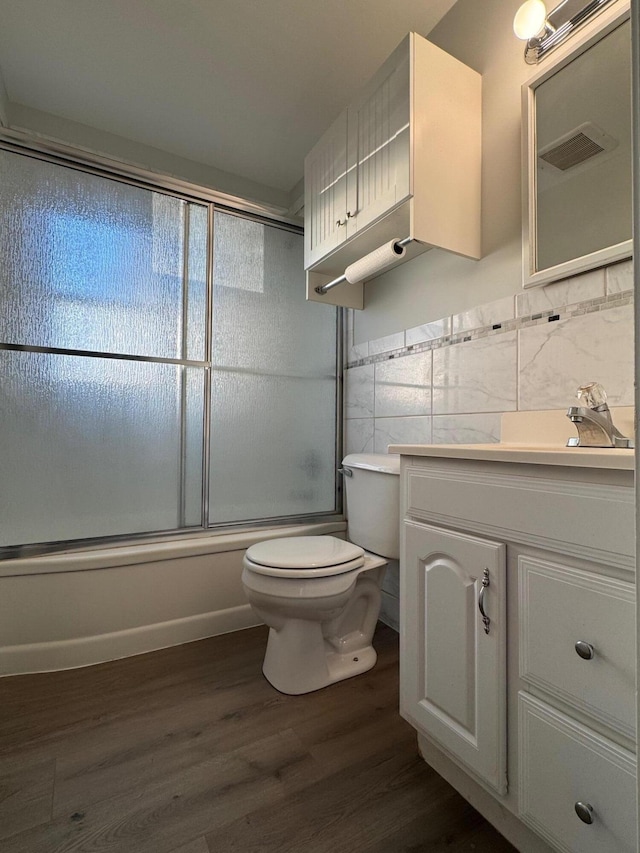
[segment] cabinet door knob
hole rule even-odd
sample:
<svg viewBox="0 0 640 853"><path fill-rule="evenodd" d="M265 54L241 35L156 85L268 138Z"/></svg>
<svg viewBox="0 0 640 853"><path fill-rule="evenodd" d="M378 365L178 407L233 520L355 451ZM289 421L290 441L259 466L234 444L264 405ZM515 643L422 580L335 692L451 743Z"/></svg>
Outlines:
<svg viewBox="0 0 640 853"><path fill-rule="evenodd" d="M577 815L582 822L586 824L592 824L594 821L594 808L588 803L577 801L574 807Z"/></svg>
<svg viewBox="0 0 640 853"><path fill-rule="evenodd" d="M486 614L484 608L484 600L486 589L490 585L489 570L485 567L481 583L481 588L478 601L478 608L481 615L484 626L484 630L487 635L490 631L490 619Z"/></svg>
<svg viewBox="0 0 640 853"><path fill-rule="evenodd" d="M575 643L575 651L581 658L585 660L589 660L593 659L595 654L594 647L589 643L585 641L580 640Z"/></svg>

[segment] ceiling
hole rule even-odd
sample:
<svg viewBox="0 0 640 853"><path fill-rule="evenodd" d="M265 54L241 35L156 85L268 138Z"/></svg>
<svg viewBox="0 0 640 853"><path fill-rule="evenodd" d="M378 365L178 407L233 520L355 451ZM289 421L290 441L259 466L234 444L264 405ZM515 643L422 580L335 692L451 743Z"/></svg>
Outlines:
<svg viewBox="0 0 640 853"><path fill-rule="evenodd" d="M51 113L287 192L302 178L304 155L407 32L414 29L426 36L456 0L179 0L0 0L0 69L10 102Z"/></svg>

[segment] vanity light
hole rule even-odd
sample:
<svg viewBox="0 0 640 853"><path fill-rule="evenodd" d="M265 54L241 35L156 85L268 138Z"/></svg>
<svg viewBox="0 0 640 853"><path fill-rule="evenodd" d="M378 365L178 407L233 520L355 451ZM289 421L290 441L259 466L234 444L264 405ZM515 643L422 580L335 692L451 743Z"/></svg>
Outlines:
<svg viewBox="0 0 640 853"><path fill-rule="evenodd" d="M519 8L516 13L513 24L514 33L518 38L526 41L525 60L528 64L534 64L539 60L541 41L554 33L555 29L549 22L547 16L547 10L543 0L527 0Z"/></svg>
<svg viewBox="0 0 640 853"><path fill-rule="evenodd" d="M580 26L615 0L561 0L555 8L548 13L543 0L527 0L519 8L515 16L513 25L515 36L527 42L525 49L525 61L529 64L536 64L551 50L560 44Z"/></svg>
<svg viewBox="0 0 640 853"><path fill-rule="evenodd" d="M520 39L528 41L533 38L540 38L545 35L547 28L546 24L547 14L545 3L541 0L529 0L521 5L516 13L513 24L514 33Z"/></svg>

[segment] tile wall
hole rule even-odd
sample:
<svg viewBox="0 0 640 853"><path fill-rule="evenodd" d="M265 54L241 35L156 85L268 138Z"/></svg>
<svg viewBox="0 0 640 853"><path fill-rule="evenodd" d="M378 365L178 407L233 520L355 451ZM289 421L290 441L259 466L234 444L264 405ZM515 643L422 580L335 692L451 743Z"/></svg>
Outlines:
<svg viewBox="0 0 640 853"><path fill-rule="evenodd" d="M533 289L373 341L353 345L354 311L347 311L345 389L345 452L385 452L389 443L482 443L500 441L500 415L505 411L563 409L572 404L577 386L588 381L598 381L605 387L611 405L630 406L634 404L633 268L630 260L563 281ZM396 567L388 570L384 588L383 621L398 627L398 580Z"/></svg>

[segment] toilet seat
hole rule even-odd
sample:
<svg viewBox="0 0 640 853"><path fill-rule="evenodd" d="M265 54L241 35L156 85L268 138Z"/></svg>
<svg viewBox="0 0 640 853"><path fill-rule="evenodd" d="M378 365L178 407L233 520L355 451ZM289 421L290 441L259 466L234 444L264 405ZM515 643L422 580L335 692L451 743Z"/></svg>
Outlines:
<svg viewBox="0 0 640 853"><path fill-rule="evenodd" d="M364 549L359 546L332 536L308 536L306 537L290 537L263 541L252 546L246 551L245 567L256 573L278 577L297 578L327 577L348 572L364 566Z"/></svg>

